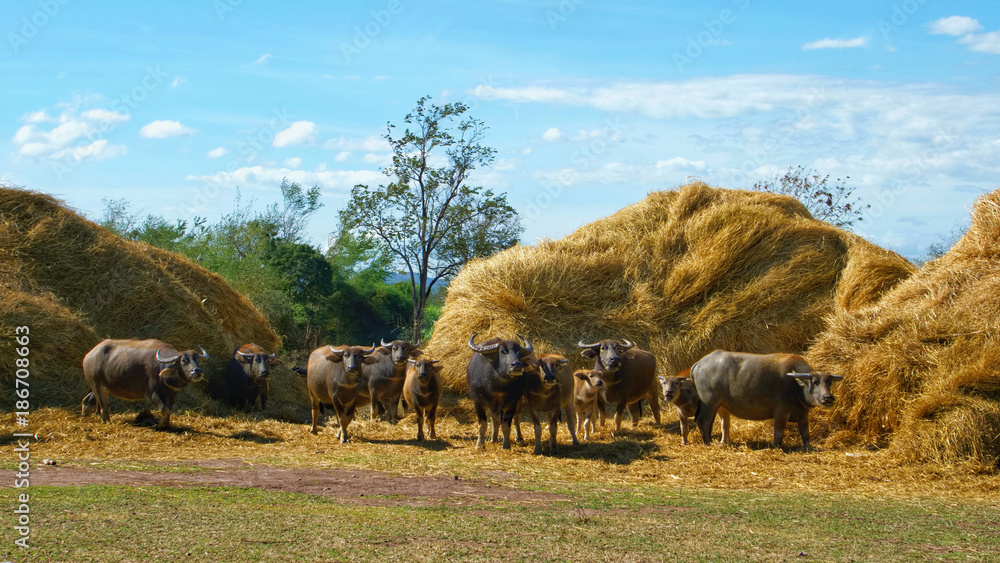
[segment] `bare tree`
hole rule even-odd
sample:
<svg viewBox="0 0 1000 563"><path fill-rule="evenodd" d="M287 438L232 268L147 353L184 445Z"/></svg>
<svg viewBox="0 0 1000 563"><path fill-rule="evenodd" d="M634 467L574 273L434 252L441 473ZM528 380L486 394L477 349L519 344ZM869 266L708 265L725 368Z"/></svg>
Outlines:
<svg viewBox="0 0 1000 563"><path fill-rule="evenodd" d="M816 219L828 222L840 228L849 229L857 222L863 220L862 213L871 206L867 204L862 204L860 198L852 197L854 189L843 183L851 177L838 178L833 182L829 182L830 175L822 176L810 169L800 165L795 168L790 167L783 175L756 182L753 186L753 190L789 195L801 201Z"/></svg>

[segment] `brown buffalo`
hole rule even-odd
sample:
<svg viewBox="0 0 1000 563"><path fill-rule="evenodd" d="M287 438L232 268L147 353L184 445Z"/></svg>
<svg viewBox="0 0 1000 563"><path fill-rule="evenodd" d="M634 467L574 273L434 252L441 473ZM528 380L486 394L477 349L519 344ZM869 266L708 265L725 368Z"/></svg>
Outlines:
<svg viewBox="0 0 1000 563"><path fill-rule="evenodd" d="M557 429L563 407L567 410L567 427L574 446L579 444L575 430L576 418L573 399L574 379L571 369L568 365L568 359L561 355L544 353L536 355L537 364L526 368L526 385L524 399L533 423L535 439L535 448L533 454L542 454L540 412L548 416L550 455L558 452L556 439Z"/></svg>
<svg viewBox="0 0 1000 563"><path fill-rule="evenodd" d="M598 419L602 429L605 422L605 407L600 392L604 384L593 370L576 370L574 374L574 406L577 427L576 432L578 436L582 432L584 440L589 440L591 435L594 431L594 424Z"/></svg>
<svg viewBox="0 0 1000 563"><path fill-rule="evenodd" d="M188 383L203 380L203 375L197 361L210 356L201 347L199 353L192 350L179 352L171 345L159 340L116 340L106 339L96 346L83 358L83 372L91 391L82 401L81 419L96 409L105 423L110 421L108 402L109 393L124 400L136 400L147 399L160 411L161 417L157 427L163 429L168 427L171 413L178 394Z"/></svg>
<svg viewBox="0 0 1000 563"><path fill-rule="evenodd" d="M405 340L394 340L388 343L382 340L381 347L376 349L375 356L378 361L373 364L367 364L362 367L363 377L367 382L366 387L361 394L370 397L371 403L371 420L375 420L377 416L387 413L389 421L393 423L399 420L398 407L404 383L408 361L419 357L422 353L417 344L413 344Z"/></svg>
<svg viewBox="0 0 1000 563"><path fill-rule="evenodd" d="M659 379L662 385L664 399L675 406L678 414L683 445L688 445L688 434L690 427L688 419L694 417L697 413L699 402L698 394L694 383L690 376L690 369L686 369L674 376L665 378L661 377ZM722 442L727 444L730 440L730 416L724 408L720 407L718 412L722 420Z"/></svg>
<svg viewBox="0 0 1000 563"><path fill-rule="evenodd" d="M601 392L606 402L618 404L615 415L615 432L620 431L622 415L627 407L631 416L633 427L638 424L640 413L640 401L644 398L648 400L655 422L660 424L659 393L655 385L656 358L651 353L638 348L628 340L621 342L611 339L591 343L580 341L581 355L595 360L594 370L604 384Z"/></svg>
<svg viewBox="0 0 1000 563"><path fill-rule="evenodd" d="M336 346L331 345L318 348L312 352L309 358L306 377L306 383L312 410L312 433L317 434L322 405L332 405L340 424L339 436L341 443L349 442L348 427L353 420L358 401L362 396L360 391L363 385L362 365L375 363L377 359L372 356L376 346L367 349L356 346Z"/></svg>
<svg viewBox="0 0 1000 563"><path fill-rule="evenodd" d="M436 411L439 403L442 390L442 385L440 376L441 366L437 365L440 361L424 358L408 360L402 394L405 401L414 408L416 414L417 430L417 440L421 442L424 438L423 428L425 417L428 427L430 440L436 439L435 429L436 419Z"/></svg>

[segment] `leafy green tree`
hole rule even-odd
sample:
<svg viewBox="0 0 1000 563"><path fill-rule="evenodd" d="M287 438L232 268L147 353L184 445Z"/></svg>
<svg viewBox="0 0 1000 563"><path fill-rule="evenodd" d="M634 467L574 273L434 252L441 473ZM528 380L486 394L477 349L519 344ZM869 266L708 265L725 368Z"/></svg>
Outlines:
<svg viewBox="0 0 1000 563"><path fill-rule="evenodd" d="M464 115L469 108L461 102L437 106L424 96L404 119L407 127L401 136L395 136L395 126L389 123L385 137L393 149L393 163L382 171L391 181L374 189L360 183L352 189L351 205L340 212L341 223L357 237L369 237L387 249L395 264L409 274L412 302L411 336L423 333L426 305L436 283L451 277L473 257L485 256L515 244L522 230L518 214L508 203L504 194L496 195L490 190L467 185L469 174L478 167L492 163L496 150L481 144L487 129L483 122Z"/></svg>
<svg viewBox="0 0 1000 563"><path fill-rule="evenodd" d="M784 174L756 182L753 186L753 190L762 191L792 196L802 202L816 219L830 223L840 228L849 229L857 222L862 221L864 210L870 208L870 204L863 204L860 198L852 196L855 189L846 185L847 177L830 182L830 175L822 176L810 169L800 165L795 168L790 167Z"/></svg>

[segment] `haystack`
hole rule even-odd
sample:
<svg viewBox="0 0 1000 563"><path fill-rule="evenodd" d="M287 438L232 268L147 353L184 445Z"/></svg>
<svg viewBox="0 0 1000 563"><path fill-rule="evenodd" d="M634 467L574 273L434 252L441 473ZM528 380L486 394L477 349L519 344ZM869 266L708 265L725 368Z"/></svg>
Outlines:
<svg viewBox="0 0 1000 563"><path fill-rule="evenodd" d="M650 193L647 198L608 217L582 227L563 239L542 241L534 246L516 246L487 259L472 261L451 281L444 309L426 350L430 356L444 361L443 376L452 389L465 390L464 368L472 354L466 344L472 334L482 332L480 337L524 335L541 351L565 354L578 367L585 366L577 345L579 340L628 339L656 354L660 375L676 373L715 348L751 352L802 352L827 327L826 318L837 310L857 310L874 302L883 292L910 276L915 267L898 255L875 246L854 235L812 218L807 209L794 198L766 193L718 189L698 182L673 190Z"/></svg>
<svg viewBox="0 0 1000 563"><path fill-rule="evenodd" d="M12 367L16 357L11 343L19 326L29 328L31 408L44 405L75 407L86 392L81 365L83 355L104 338L159 338L183 350L202 346L219 362L224 362L235 347L251 341L275 351L280 341L258 310L220 277L175 254L121 238L83 218L52 197L32 191L0 188L0 342L0 366L0 405L9 410L13 404Z"/></svg>
<svg viewBox="0 0 1000 563"><path fill-rule="evenodd" d="M838 404L831 416L834 425L844 429L839 435L843 440L888 444L900 458L951 464L969 462L995 469L1000 461L1000 190L980 198L974 206L971 228L944 256L927 264L872 305L858 309L837 311L829 329L809 350L808 358L847 376L840 388Z"/></svg>

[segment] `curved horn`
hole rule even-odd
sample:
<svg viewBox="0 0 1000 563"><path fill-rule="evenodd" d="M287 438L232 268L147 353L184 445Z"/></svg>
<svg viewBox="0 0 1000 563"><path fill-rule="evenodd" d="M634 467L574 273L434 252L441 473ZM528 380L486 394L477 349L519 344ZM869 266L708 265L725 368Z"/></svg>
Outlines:
<svg viewBox="0 0 1000 563"><path fill-rule="evenodd" d="M601 342L589 343L591 344L586 343L582 340L581 339L578 343L578 347L582 349L591 348L595 348L599 346Z"/></svg>
<svg viewBox="0 0 1000 563"><path fill-rule="evenodd" d="M384 347L388 347L391 346L391 341L390 343L386 343L384 340L384 336L381 340L380 345Z"/></svg>
<svg viewBox="0 0 1000 563"><path fill-rule="evenodd" d="M530 354L534 352L533 347L529 341L522 336L523 335L518 334L517 337L523 342L525 350Z"/></svg>
<svg viewBox="0 0 1000 563"><path fill-rule="evenodd" d="M205 350L203 347L199 346L200 354L201 357L206 358L210 358L209 354Z"/></svg>
<svg viewBox="0 0 1000 563"><path fill-rule="evenodd" d="M275 358L276 354L273 353L268 356L269 361L270 360L273 360Z"/></svg>
<svg viewBox="0 0 1000 563"><path fill-rule="evenodd" d="M329 347L333 354L339 357L343 356L345 351L344 350L340 350L336 349L332 344Z"/></svg>
<svg viewBox="0 0 1000 563"><path fill-rule="evenodd" d="M254 357L254 354L250 353L246 353L238 351L236 353L245 358L250 358Z"/></svg>
<svg viewBox="0 0 1000 563"><path fill-rule="evenodd" d="M630 349L636 345L632 342L626 339L622 339L622 341L618 343L626 349Z"/></svg>
<svg viewBox="0 0 1000 563"><path fill-rule="evenodd" d="M495 349L499 347L499 343L487 346L475 345L474 342L475 337L478 336L479 332L477 332L470 337L468 344L471 349L476 352L481 353L487 352Z"/></svg>
<svg viewBox="0 0 1000 563"><path fill-rule="evenodd" d="M368 349L364 351L363 352L364 355L369 355L373 353L376 347L376 346L373 341L372 346Z"/></svg>
<svg viewBox="0 0 1000 563"><path fill-rule="evenodd" d="M167 364L175 362L180 356L180 354L178 354L169 358L162 358L160 355L160 349L158 348L156 352L156 358L159 362Z"/></svg>

